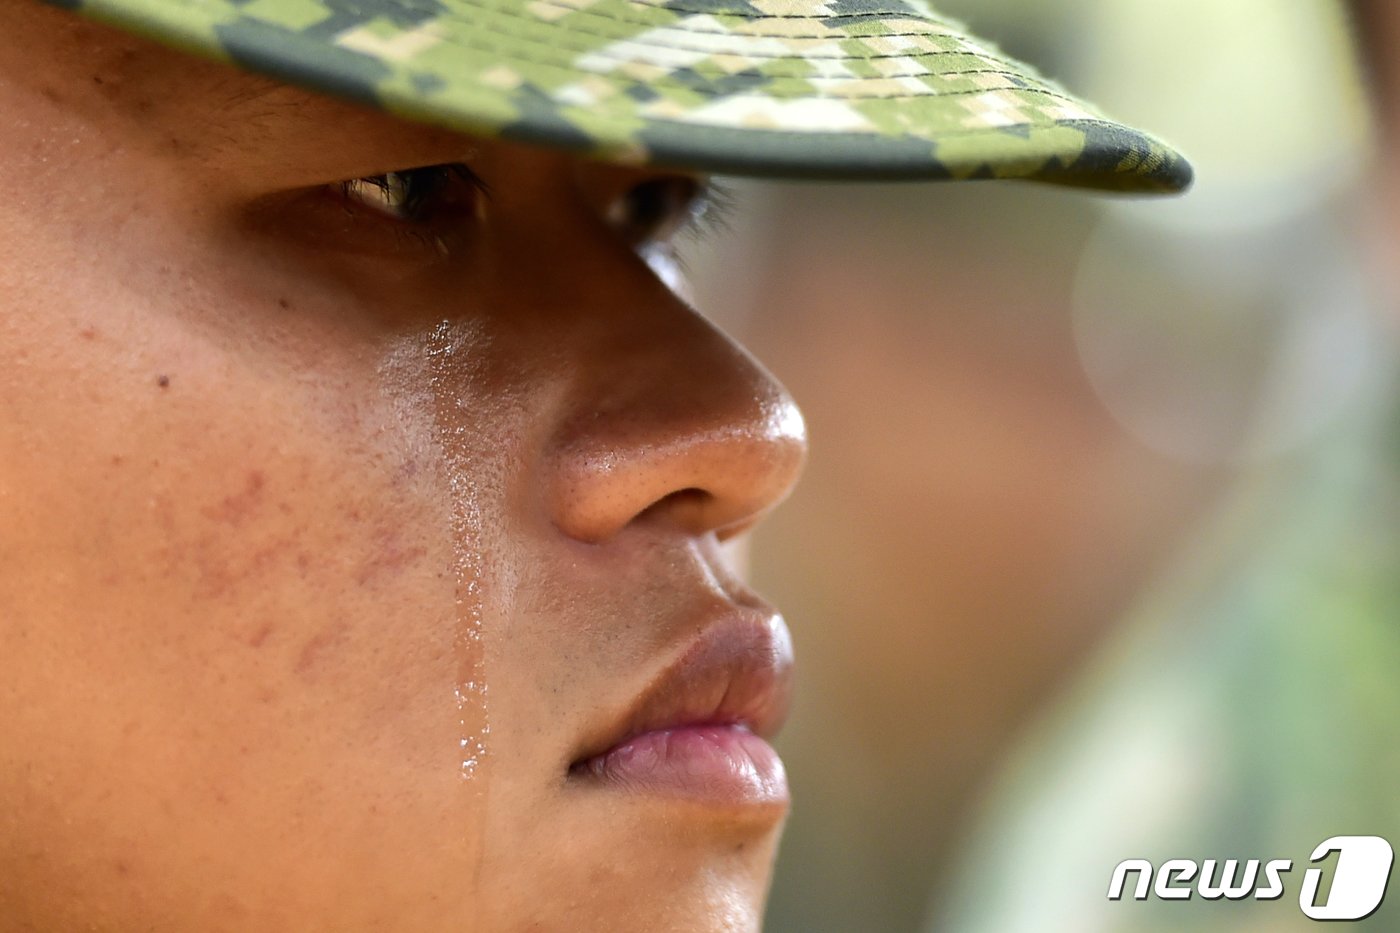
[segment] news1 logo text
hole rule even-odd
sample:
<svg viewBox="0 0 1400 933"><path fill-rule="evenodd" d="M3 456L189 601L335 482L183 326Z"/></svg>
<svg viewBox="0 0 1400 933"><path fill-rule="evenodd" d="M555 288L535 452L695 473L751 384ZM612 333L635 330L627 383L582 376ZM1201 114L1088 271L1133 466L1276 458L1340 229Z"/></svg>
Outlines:
<svg viewBox="0 0 1400 933"><path fill-rule="evenodd" d="M1188 901L1197 896L1206 901L1279 900L1287 894L1293 866L1292 860L1208 860L1172 859L1155 866L1146 859L1127 859L1115 866L1107 896L1112 901L1158 899L1164 901ZM1318 921L1360 921L1376 913L1384 900L1394 860L1394 852L1388 840L1375 836L1334 836L1315 847L1310 860L1314 866L1329 862L1334 854L1338 857L1329 874L1325 867L1306 868L1298 892L1298 905L1306 917ZM1324 880L1330 880L1330 888L1323 887Z"/></svg>

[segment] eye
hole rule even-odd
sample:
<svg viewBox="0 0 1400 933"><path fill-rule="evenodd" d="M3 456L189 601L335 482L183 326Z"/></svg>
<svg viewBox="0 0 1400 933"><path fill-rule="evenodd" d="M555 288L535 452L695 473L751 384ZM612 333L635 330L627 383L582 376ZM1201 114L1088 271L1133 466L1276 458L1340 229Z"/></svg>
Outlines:
<svg viewBox="0 0 1400 933"><path fill-rule="evenodd" d="M639 245L666 241L704 214L708 205L707 186L696 179L684 176L649 179L630 188L609 210L607 219L627 241Z"/></svg>
<svg viewBox="0 0 1400 933"><path fill-rule="evenodd" d="M454 163L415 168L359 178L339 183L341 194L351 205L371 210L406 224L427 224L459 217L476 217L487 192L486 184L465 165Z"/></svg>

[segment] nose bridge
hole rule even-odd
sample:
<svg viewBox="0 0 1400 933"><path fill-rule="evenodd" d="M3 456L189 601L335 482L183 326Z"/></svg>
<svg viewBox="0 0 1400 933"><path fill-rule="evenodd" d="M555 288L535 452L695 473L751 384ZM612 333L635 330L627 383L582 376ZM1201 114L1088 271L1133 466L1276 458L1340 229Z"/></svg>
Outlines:
<svg viewBox="0 0 1400 933"><path fill-rule="evenodd" d="M733 534L783 499L794 483L806 454L805 426L795 404L777 380L752 357L673 294L629 253L627 262L608 266L608 288L578 296L581 327L573 329L576 376L571 382L545 458L548 503L553 523L568 536L591 543L606 540L640 518L669 523L687 533Z"/></svg>

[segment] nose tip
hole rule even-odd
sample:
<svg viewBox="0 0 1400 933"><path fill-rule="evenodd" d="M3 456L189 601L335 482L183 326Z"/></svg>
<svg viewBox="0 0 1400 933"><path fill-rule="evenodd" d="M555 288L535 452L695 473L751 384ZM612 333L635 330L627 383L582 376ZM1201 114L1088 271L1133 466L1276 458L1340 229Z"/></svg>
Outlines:
<svg viewBox="0 0 1400 933"><path fill-rule="evenodd" d="M550 506L556 527L571 537L594 544L607 540L634 522L660 522L691 536L712 532L727 538L750 526L791 492L806 456L806 431L802 415L790 396L765 369L721 334L704 325L705 334L690 336L664 366L659 355L640 365L636 359L620 359L603 399L576 411L558 436Z"/></svg>

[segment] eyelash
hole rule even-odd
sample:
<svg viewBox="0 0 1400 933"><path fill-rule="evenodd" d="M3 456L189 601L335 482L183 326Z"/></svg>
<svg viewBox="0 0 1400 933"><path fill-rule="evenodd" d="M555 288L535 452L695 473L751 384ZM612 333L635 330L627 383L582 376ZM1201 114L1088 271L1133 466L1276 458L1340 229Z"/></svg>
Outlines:
<svg viewBox="0 0 1400 933"><path fill-rule="evenodd" d="M689 234L696 240L702 242L712 236L728 233L731 229L737 211L738 195L732 187L712 179L704 187L704 193L687 219L678 230L676 235Z"/></svg>
<svg viewBox="0 0 1400 933"><path fill-rule="evenodd" d="M639 249L671 244L685 236L696 242L728 229L735 199L732 190L712 180L701 184L683 176L649 180L630 189L607 219ZM483 199L490 199L490 190L485 181L462 163L445 163L367 176L336 183L340 196L346 203L380 214L407 226L429 226L451 214L470 213L477 216Z"/></svg>
<svg viewBox="0 0 1400 933"><path fill-rule="evenodd" d="M608 219L618 231L640 249L673 244L688 236L696 240L702 240L709 235L727 228L734 198L731 191L713 180L703 183L684 177L654 179L635 186L610 210ZM661 202L646 203L649 197Z"/></svg>
<svg viewBox="0 0 1400 933"><path fill-rule="evenodd" d="M384 214L395 220L411 224L426 224L438 219L447 209L462 208L475 212L481 199L490 197L489 186L467 166L457 163L450 163L390 172L343 181L338 184L342 197L347 201Z"/></svg>

